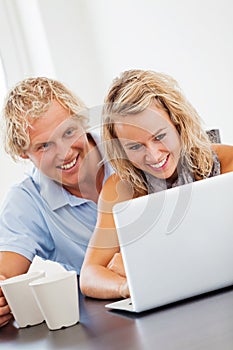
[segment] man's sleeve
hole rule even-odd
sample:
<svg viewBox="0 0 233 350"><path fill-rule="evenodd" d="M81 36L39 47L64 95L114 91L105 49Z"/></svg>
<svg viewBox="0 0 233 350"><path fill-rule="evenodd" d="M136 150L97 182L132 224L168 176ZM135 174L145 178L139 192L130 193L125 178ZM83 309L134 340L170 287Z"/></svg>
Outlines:
<svg viewBox="0 0 233 350"><path fill-rule="evenodd" d="M47 227L43 214L34 198L26 191L19 187L13 187L9 192L4 202L0 211L0 251L9 251L18 253L24 256L31 261L32 261L35 255L38 255L46 259L54 248L54 243Z"/></svg>

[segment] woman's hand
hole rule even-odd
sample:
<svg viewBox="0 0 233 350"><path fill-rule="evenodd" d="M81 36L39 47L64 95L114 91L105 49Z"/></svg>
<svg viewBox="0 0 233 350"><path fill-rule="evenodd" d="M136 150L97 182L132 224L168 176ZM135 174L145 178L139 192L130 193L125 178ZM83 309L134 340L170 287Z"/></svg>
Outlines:
<svg viewBox="0 0 233 350"><path fill-rule="evenodd" d="M121 297L125 298L129 298L130 296L130 294L127 281L125 278L125 282L124 282L120 285L119 292L121 296Z"/></svg>
<svg viewBox="0 0 233 350"><path fill-rule="evenodd" d="M124 298L128 298L130 295L127 281L124 267L121 253L115 253L113 257L109 263L107 267L110 270L125 278L124 280L121 284L119 288L119 292L120 296Z"/></svg>
<svg viewBox="0 0 233 350"><path fill-rule="evenodd" d="M124 267L121 253L115 253L113 257L107 266L108 269L118 274L123 277L126 277L125 271Z"/></svg>

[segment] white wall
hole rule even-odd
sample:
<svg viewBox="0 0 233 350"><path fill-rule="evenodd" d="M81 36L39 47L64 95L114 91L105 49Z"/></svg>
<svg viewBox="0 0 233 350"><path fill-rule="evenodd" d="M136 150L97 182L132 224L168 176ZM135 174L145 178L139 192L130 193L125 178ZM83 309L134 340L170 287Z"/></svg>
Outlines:
<svg viewBox="0 0 233 350"><path fill-rule="evenodd" d="M233 74L232 64L233 60L233 2L229 0L197 0L193 1L181 0L80 0L39 0L39 6L48 37L48 41L58 77L63 81L68 83L84 100L91 107L101 104L105 94L113 78L125 69L138 68L158 70L172 75L178 80L186 95L196 108L206 123L206 127L216 127L221 129L222 141L233 144L232 128L233 124L233 107L231 101Z"/></svg>
<svg viewBox="0 0 233 350"><path fill-rule="evenodd" d="M140 68L161 71L172 75L178 80L186 95L201 115L207 127L216 127L220 129L223 142L233 144L233 106L231 102L233 74L232 64L233 60L233 0L140 0L0 0L0 50L7 75L7 87L29 75L45 75L59 79L76 92L92 110L93 123L99 120L100 108L107 90L113 78L125 69Z"/></svg>
<svg viewBox="0 0 233 350"><path fill-rule="evenodd" d="M3 65L0 68L0 77L1 81L0 86L0 106L2 110L3 98L8 90L18 81L28 76L35 75L48 75L52 77L56 77L55 71L55 67L51 59L43 24L41 20L37 0L0 0L0 54ZM30 169L30 163L26 161L16 163L5 153L1 141L0 147L1 170L0 177L1 184L0 189L0 202L2 202L10 186L14 183L19 181L24 178L24 173Z"/></svg>

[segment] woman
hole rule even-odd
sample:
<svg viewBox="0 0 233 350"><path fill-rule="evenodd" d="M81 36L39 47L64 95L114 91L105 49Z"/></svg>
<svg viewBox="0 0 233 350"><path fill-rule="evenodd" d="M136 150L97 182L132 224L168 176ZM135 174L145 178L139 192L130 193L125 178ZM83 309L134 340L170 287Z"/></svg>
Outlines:
<svg viewBox="0 0 233 350"><path fill-rule="evenodd" d="M176 81L169 76L151 71L132 70L125 72L114 81L105 101L103 131L107 155L116 172L105 184L99 200L99 211L96 228L87 250L80 278L82 292L88 296L99 298L117 298L129 296L129 291L119 248L112 211L112 206L118 202L168 188L203 179L233 170L233 146L211 144L205 131L202 129L200 119L196 111L182 93Z"/></svg>

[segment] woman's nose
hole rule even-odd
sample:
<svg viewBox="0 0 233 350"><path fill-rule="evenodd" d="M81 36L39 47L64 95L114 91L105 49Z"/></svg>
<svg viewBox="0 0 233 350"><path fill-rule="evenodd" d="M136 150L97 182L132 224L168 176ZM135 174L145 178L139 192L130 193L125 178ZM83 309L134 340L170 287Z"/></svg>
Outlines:
<svg viewBox="0 0 233 350"><path fill-rule="evenodd" d="M145 157L147 162L153 162L155 163L159 161L161 157L162 153L157 145L152 145L154 146L150 146L146 148L146 155Z"/></svg>

